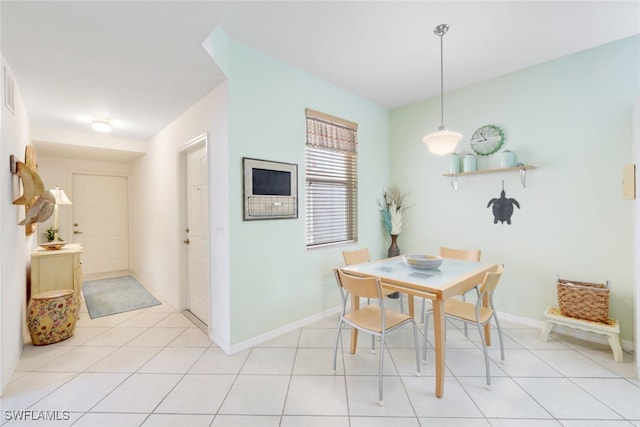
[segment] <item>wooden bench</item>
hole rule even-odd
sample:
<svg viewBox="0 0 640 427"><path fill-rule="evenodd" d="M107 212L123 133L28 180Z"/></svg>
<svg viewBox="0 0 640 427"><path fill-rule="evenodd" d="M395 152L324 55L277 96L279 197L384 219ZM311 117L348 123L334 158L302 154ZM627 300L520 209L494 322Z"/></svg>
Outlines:
<svg viewBox="0 0 640 427"><path fill-rule="evenodd" d="M605 322L598 322L571 317L563 315L559 308L553 307L548 307L544 313L545 325L541 332L541 341L547 342L549 334L555 324L571 328L603 335L606 336L613 352L615 362L623 362L623 354L619 338L619 324L617 320L613 319L609 319Z"/></svg>

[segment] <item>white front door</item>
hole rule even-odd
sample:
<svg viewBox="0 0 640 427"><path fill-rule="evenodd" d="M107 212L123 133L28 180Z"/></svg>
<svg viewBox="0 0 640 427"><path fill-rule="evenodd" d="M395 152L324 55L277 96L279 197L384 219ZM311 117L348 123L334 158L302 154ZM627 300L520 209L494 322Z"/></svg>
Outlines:
<svg viewBox="0 0 640 427"><path fill-rule="evenodd" d="M73 174L72 182L73 198L72 220L73 226L73 242L83 244L83 253L81 258L83 274L90 274L129 270L128 219L128 177L84 174Z"/></svg>
<svg viewBox="0 0 640 427"><path fill-rule="evenodd" d="M188 264L187 271L187 284L188 288L187 309L208 326L209 320L209 274L208 270L209 262L208 235L208 176L206 146L186 154L187 178L187 233L188 239L187 260Z"/></svg>

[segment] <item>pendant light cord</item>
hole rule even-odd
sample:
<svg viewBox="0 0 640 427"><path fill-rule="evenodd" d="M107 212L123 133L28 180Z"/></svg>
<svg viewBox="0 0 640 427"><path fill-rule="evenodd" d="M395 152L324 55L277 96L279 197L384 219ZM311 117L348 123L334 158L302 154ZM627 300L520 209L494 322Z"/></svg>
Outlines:
<svg viewBox="0 0 640 427"><path fill-rule="evenodd" d="M439 35L440 39L440 51L441 49L440 56L441 62L440 66L441 76L441 124L440 129L443 130L445 129L444 120L444 105L443 98L444 100L443 91L443 39L444 33L443 33Z"/></svg>

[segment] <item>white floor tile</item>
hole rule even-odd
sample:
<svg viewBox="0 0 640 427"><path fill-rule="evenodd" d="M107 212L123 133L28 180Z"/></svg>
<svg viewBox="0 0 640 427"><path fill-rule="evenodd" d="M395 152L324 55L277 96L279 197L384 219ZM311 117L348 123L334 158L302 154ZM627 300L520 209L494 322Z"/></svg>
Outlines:
<svg viewBox="0 0 640 427"><path fill-rule="evenodd" d="M267 416L245 415L226 415L222 414L216 416L211 426L214 427L253 427L257 426L264 427L280 427L280 416Z"/></svg>
<svg viewBox="0 0 640 427"><path fill-rule="evenodd" d="M624 379L582 378L577 378L572 381L620 415L628 419L640 420L640 387Z"/></svg>
<svg viewBox="0 0 640 427"><path fill-rule="evenodd" d="M128 346L148 346L163 347L167 345L177 338L182 333L187 329L185 328L168 328L152 327L154 328L149 328L126 344Z"/></svg>
<svg viewBox="0 0 640 427"><path fill-rule="evenodd" d="M136 412L150 413L162 400L177 383L182 377L182 375L174 374L134 374L96 405L90 412L121 412L125 413Z"/></svg>
<svg viewBox="0 0 640 427"><path fill-rule="evenodd" d="M310 415L333 416L344 416L348 415L347 403L345 389L345 380L343 376L292 376L284 409L284 415Z"/></svg>
<svg viewBox="0 0 640 427"><path fill-rule="evenodd" d="M622 418L602 403L569 380L565 378L516 378L515 381L554 417L560 419L607 419L612 420Z"/></svg>
<svg viewBox="0 0 640 427"><path fill-rule="evenodd" d="M333 349L317 348L301 348L296 353L293 371L293 375L333 375L332 367L333 361ZM336 374L340 375L344 373L344 366L342 358L342 351L338 350L337 355Z"/></svg>
<svg viewBox="0 0 640 427"><path fill-rule="evenodd" d="M210 415L166 414L151 414L142 425L144 427L160 427L164 426L171 427L179 426L200 427L209 427L213 420L214 416Z"/></svg>
<svg viewBox="0 0 640 427"><path fill-rule="evenodd" d="M400 377L394 376L383 376L383 406L379 406L378 380L378 376L350 376L346 376L347 386L347 392L349 400L349 414L355 416L378 416L391 417L414 416L415 415L408 396Z"/></svg>
<svg viewBox="0 0 640 427"><path fill-rule="evenodd" d="M583 355L579 352L575 350L532 350L533 354L544 361L563 375L569 377L617 377L616 374Z"/></svg>
<svg viewBox="0 0 640 427"><path fill-rule="evenodd" d="M485 378L479 378L463 377L458 379L466 391L485 417L491 418L515 418L548 419L553 417L516 383L510 378L492 378L491 388L487 389Z"/></svg>
<svg viewBox="0 0 640 427"><path fill-rule="evenodd" d="M70 351L44 365L40 366L38 370L50 372L83 372L94 364L107 356L117 350L117 347L112 347L83 346L74 348Z"/></svg>
<svg viewBox="0 0 640 427"><path fill-rule="evenodd" d="M290 416L286 415L282 417L282 421L279 427L299 427L303 426L308 427L349 427L349 417L316 416Z"/></svg>
<svg viewBox="0 0 640 427"><path fill-rule="evenodd" d="M375 353L371 353L370 348L358 348L356 354L351 354L347 348L343 352L343 356L345 367L345 373L348 375L378 375L379 370L380 350L378 343L377 344ZM390 355L387 349L384 350L383 373L385 376L398 374Z"/></svg>
<svg viewBox="0 0 640 427"><path fill-rule="evenodd" d="M144 311L134 315L119 324L119 326L128 327L150 327L155 326L165 318L171 314L164 312L160 312Z"/></svg>
<svg viewBox="0 0 640 427"><path fill-rule="evenodd" d="M174 312L165 317L153 326L162 327L172 327L187 328L191 326L192 322L185 316L181 313L177 312Z"/></svg>
<svg viewBox="0 0 640 427"><path fill-rule="evenodd" d="M212 345L212 342L204 332L197 328L190 327L185 330L168 345L171 347L204 347L206 348Z"/></svg>
<svg viewBox="0 0 640 427"><path fill-rule="evenodd" d="M490 427L493 425L483 418L420 418L420 422L425 426L434 427ZM516 424L510 424L514 426L518 424Z"/></svg>
<svg viewBox="0 0 640 427"><path fill-rule="evenodd" d="M409 397L418 417L457 418L478 418L483 416L461 385L453 377L445 377L444 388L444 394L442 398L435 397L435 383L434 378L430 377L403 377L402 380L406 388Z"/></svg>
<svg viewBox="0 0 640 427"><path fill-rule="evenodd" d="M293 367L293 363L296 351L296 348L253 348L250 353L241 371L241 374L266 374L264 375L277 374L286 375L291 374Z"/></svg>
<svg viewBox="0 0 640 427"><path fill-rule="evenodd" d="M112 328L84 343L84 345L95 346L121 346L127 343L145 331L148 328L131 327L133 328Z"/></svg>
<svg viewBox="0 0 640 427"><path fill-rule="evenodd" d="M299 347L304 348L332 348L335 346L335 342L337 330L337 323L336 325L336 329L302 329L299 340Z"/></svg>
<svg viewBox="0 0 640 427"><path fill-rule="evenodd" d="M91 366L86 371L91 372L128 373L132 373L136 371L158 353L161 349L157 347L121 347L115 351Z"/></svg>
<svg viewBox="0 0 640 427"><path fill-rule="evenodd" d="M195 347L184 348L182 347L165 347L138 370L138 372L145 373L186 373L195 363L198 359L206 350L205 348Z"/></svg>
<svg viewBox="0 0 640 427"><path fill-rule="evenodd" d="M185 375L172 391L167 395L159 406L155 409L154 413L195 414L216 414L223 400L229 391L236 377L235 375L204 375L200 374L196 375Z"/></svg>
<svg viewBox="0 0 640 427"><path fill-rule="evenodd" d="M3 410L14 410L28 409L35 403L73 378L76 374L72 373L42 372L33 372L22 376L18 379L9 383L0 398L0 407Z"/></svg>
<svg viewBox="0 0 640 427"><path fill-rule="evenodd" d="M290 377L286 375L241 375L237 379L219 411L220 414L224 414L235 415L239 414L260 415L281 415L283 410Z"/></svg>
<svg viewBox="0 0 640 427"><path fill-rule="evenodd" d="M129 414L123 413L85 413L74 425L74 427L112 427L116 426L121 427L139 427L147 417L147 414L137 414L133 413Z"/></svg>
<svg viewBox="0 0 640 427"><path fill-rule="evenodd" d="M82 373L72 379L41 400L31 407L31 409L44 410L65 410L77 412L84 412L88 411L98 402L125 380L129 376L125 374L86 373Z"/></svg>
<svg viewBox="0 0 640 427"><path fill-rule="evenodd" d="M403 418L395 417L354 417L356 416L350 418L351 422L350 427L384 427L388 426L399 427L420 427L420 423L416 417L407 417ZM429 426L433 426L437 424L423 424Z"/></svg>
<svg viewBox="0 0 640 427"><path fill-rule="evenodd" d="M233 355L228 355L221 349L217 347L209 347L200 357L189 371L189 373L196 374L235 374L239 373L249 353L249 349Z"/></svg>

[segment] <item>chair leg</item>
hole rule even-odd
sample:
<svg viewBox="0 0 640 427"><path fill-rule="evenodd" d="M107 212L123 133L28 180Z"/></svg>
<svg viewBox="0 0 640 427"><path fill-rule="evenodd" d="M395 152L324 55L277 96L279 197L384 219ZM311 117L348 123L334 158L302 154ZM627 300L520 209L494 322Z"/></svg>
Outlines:
<svg viewBox="0 0 640 427"><path fill-rule="evenodd" d="M381 337L381 342L380 353L378 382L379 382L379 405L383 407L383 374L384 352L385 334L383 330Z"/></svg>
<svg viewBox="0 0 640 427"><path fill-rule="evenodd" d="M415 320L412 321L412 322L414 338L415 351L416 355L416 368L417 370L416 375L419 376L421 375L421 365L420 361L419 350L420 348L418 339L417 326Z"/></svg>
<svg viewBox="0 0 640 427"><path fill-rule="evenodd" d="M371 335L371 354L374 354L375 352L375 343L376 337L375 335Z"/></svg>
<svg viewBox="0 0 640 427"><path fill-rule="evenodd" d="M498 318L494 311L493 317L497 327L501 353L501 360L504 361L505 359L503 336L501 326Z"/></svg>
<svg viewBox="0 0 640 427"><path fill-rule="evenodd" d="M337 354L338 346L340 338L342 325L342 319L340 319L338 326L335 343L333 357L333 373L335 373L337 368Z"/></svg>
<svg viewBox="0 0 640 427"><path fill-rule="evenodd" d="M484 354L486 373L487 386L489 387L491 386L490 371L490 364L488 352L484 334L483 327L480 323L476 323L480 336Z"/></svg>
<svg viewBox="0 0 640 427"><path fill-rule="evenodd" d="M428 332L429 316L430 318L432 312L430 311L426 313L426 314L423 318L424 328L423 349L423 361L426 362L427 358L427 338Z"/></svg>
<svg viewBox="0 0 640 427"><path fill-rule="evenodd" d="M468 337L468 326L466 322L463 323L464 333L464 335L467 339ZM462 301L466 302L466 296L463 292L462 297Z"/></svg>
<svg viewBox="0 0 640 427"><path fill-rule="evenodd" d="M422 323L424 323L425 317L425 313L426 299L424 298L422 298L422 305L421 316L420 318Z"/></svg>

